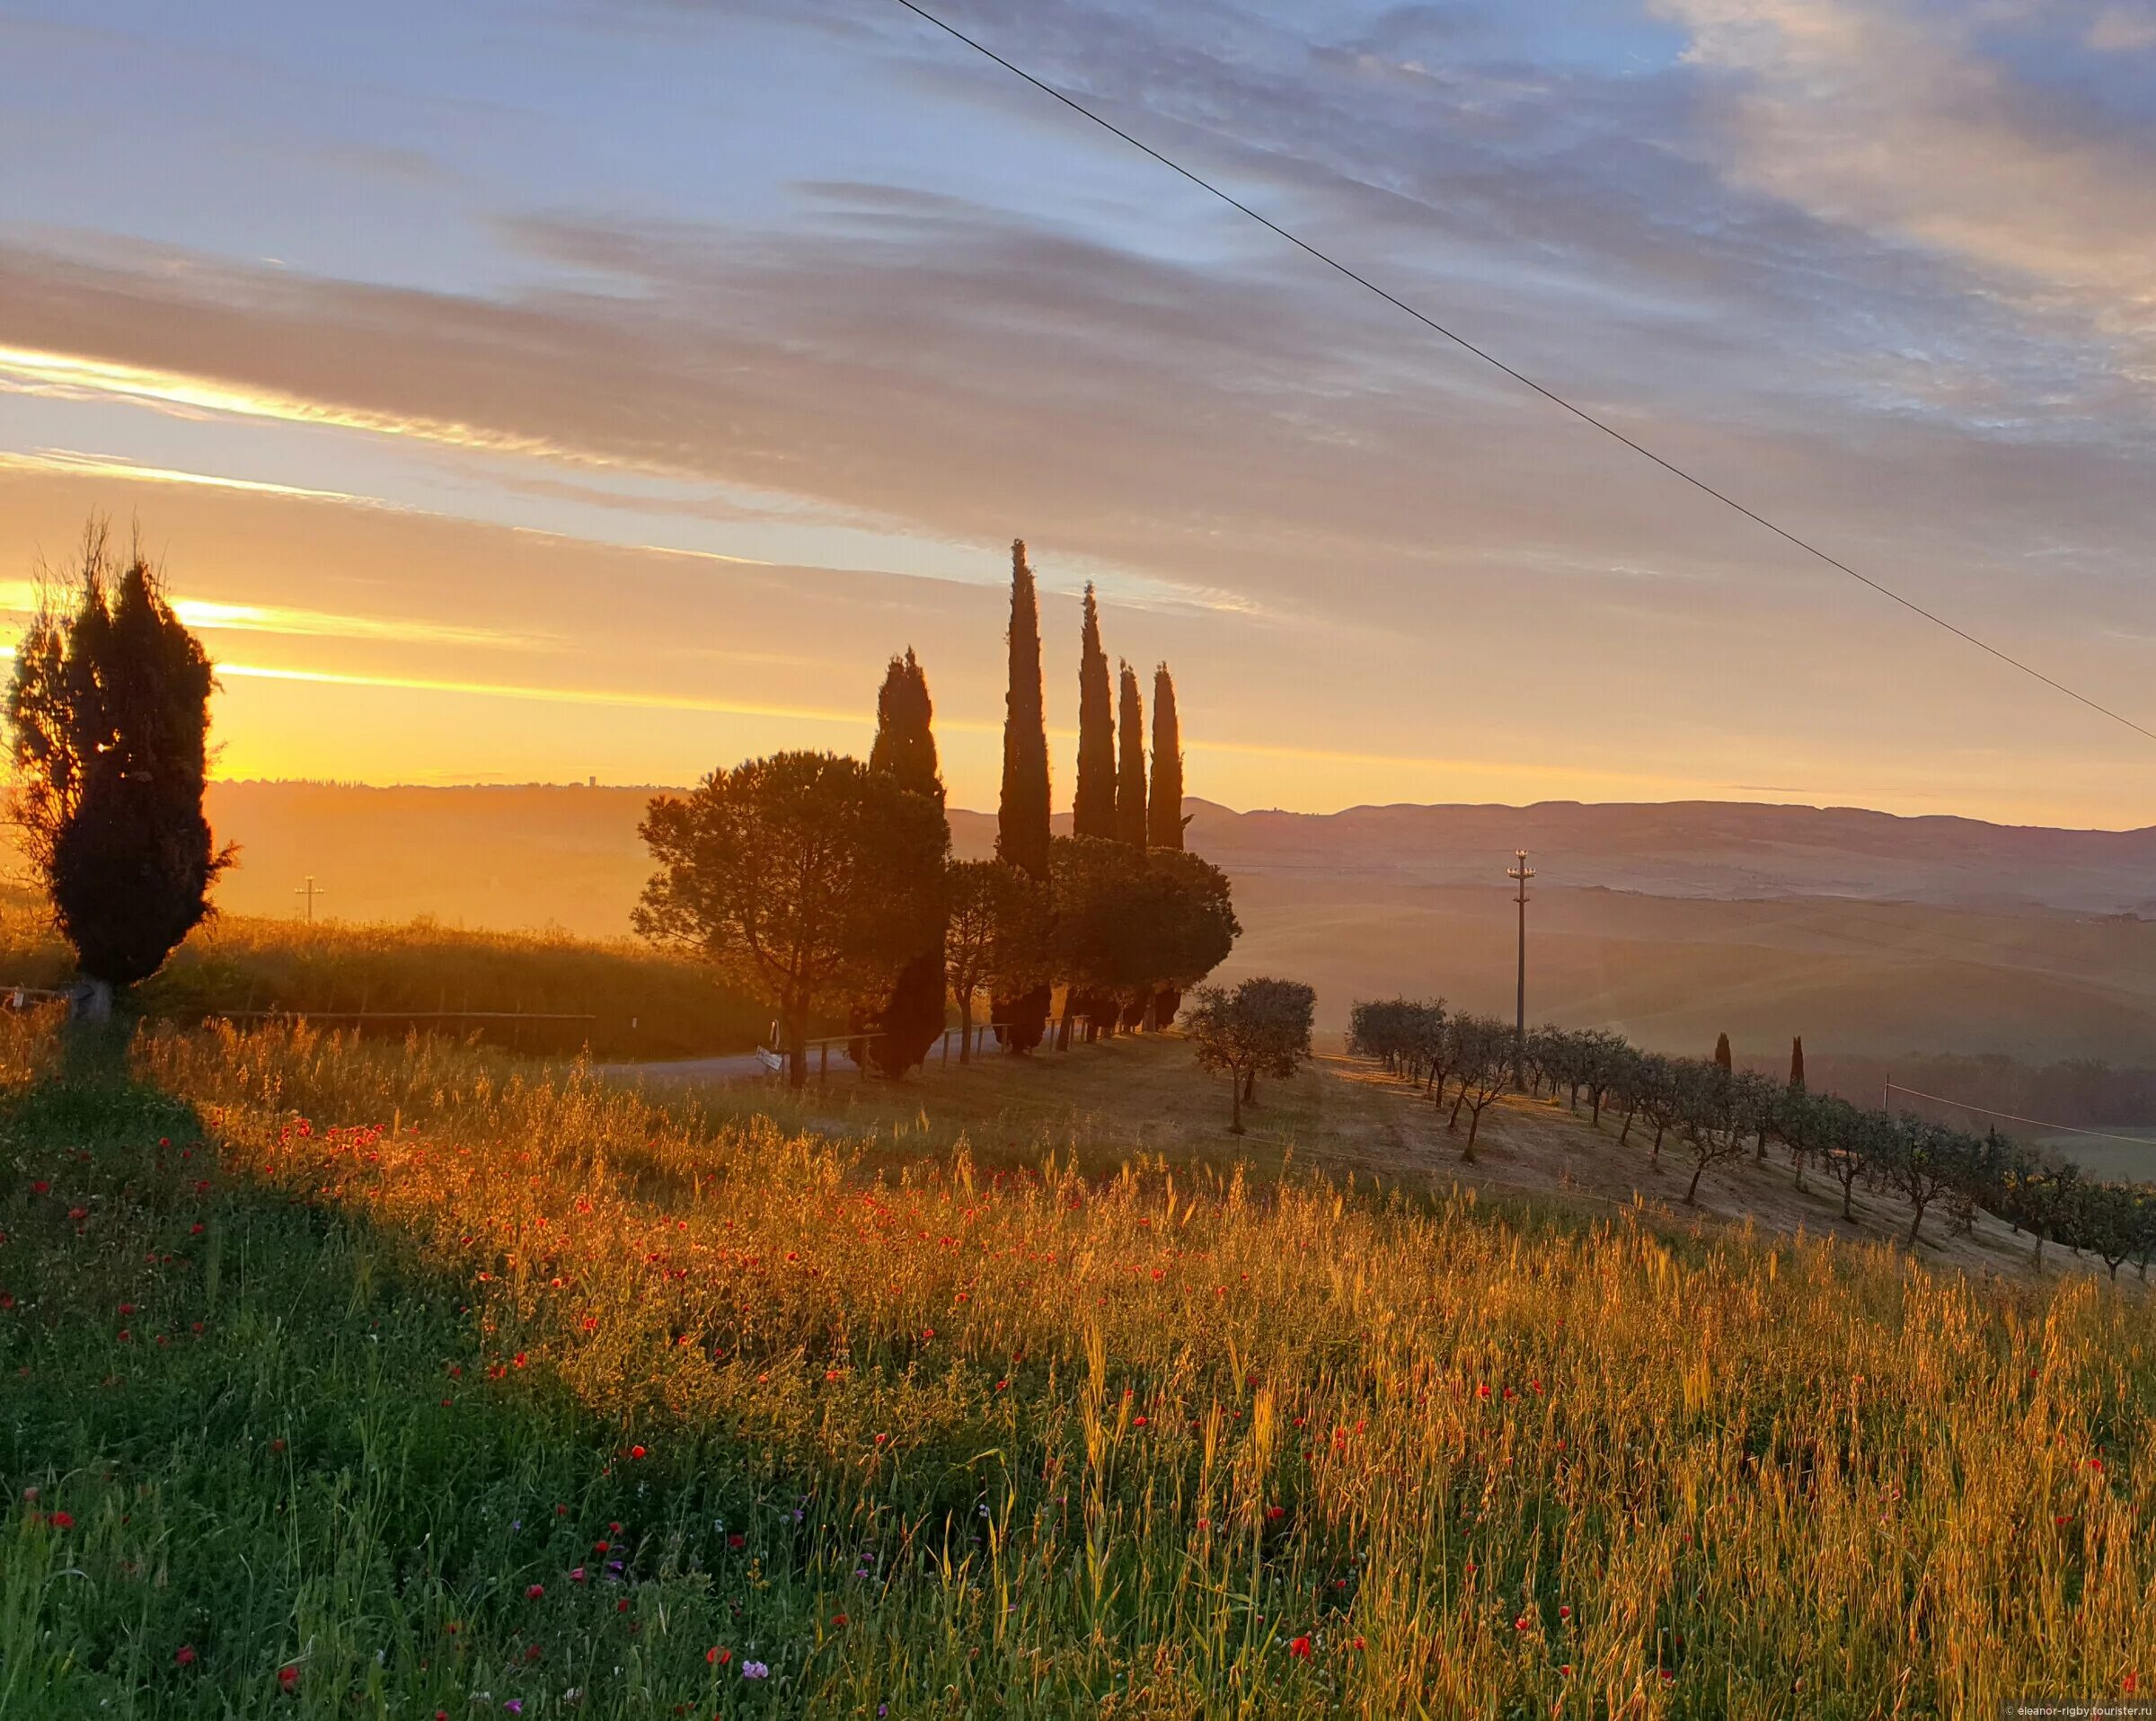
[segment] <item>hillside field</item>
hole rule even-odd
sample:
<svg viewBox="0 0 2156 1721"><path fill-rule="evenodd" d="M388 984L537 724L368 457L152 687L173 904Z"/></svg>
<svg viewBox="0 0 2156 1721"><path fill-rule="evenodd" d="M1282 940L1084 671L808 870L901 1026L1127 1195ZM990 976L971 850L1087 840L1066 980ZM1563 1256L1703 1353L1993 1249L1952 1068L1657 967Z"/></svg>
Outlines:
<svg viewBox="0 0 2156 1721"><path fill-rule="evenodd" d="M201 924L172 955L161 973L135 990L131 1004L151 1017L191 1026L214 1014L246 1020L280 1012L309 1013L331 1024L397 1038L413 1029L480 1040L521 1053L636 1059L746 1052L765 1033L769 1013L759 1002L723 988L702 965L629 940L588 940L560 932L509 933L455 929L424 920L401 924L323 923L224 913ZM63 990L74 981L75 959L41 908L22 902L0 906L0 985Z"/></svg>
<svg viewBox="0 0 2156 1721"><path fill-rule="evenodd" d="M1331 1067L1260 1093L1268 1164L1240 1169L1218 1152L1222 1093L1171 1039L1118 1044L892 1088L809 1095L776 1120L748 1093L671 1097L435 1042L351 1044L299 1030L147 1035L126 1065L57 1052L39 1022L0 1023L0 1713L47 1716L1303 1716L1795 1717L1990 1714L2002 1697L2115 1698L2155 1679L2156 1346L2139 1285L1960 1271L1864 1240L1802 1240L1583 1182L1623 1158L1559 1108L1520 1106L1490 1133L1478 1177L1568 1152L1583 1187L1495 1199L1452 1178L1440 1129L1368 1072Z"/></svg>

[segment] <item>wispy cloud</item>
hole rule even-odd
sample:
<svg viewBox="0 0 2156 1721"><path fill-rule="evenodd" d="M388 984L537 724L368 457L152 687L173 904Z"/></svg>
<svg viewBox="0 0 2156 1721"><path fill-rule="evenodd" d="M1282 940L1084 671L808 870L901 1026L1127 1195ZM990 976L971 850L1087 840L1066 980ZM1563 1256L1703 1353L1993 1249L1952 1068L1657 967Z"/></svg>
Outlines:
<svg viewBox="0 0 2156 1721"><path fill-rule="evenodd" d="M119 457L53 448L24 453L0 451L0 472L46 472L78 477L115 479L131 482L181 485L370 507L393 507L382 499L342 491L303 487L146 465Z"/></svg>
<svg viewBox="0 0 2156 1721"><path fill-rule="evenodd" d="M844 726L858 730L871 726L871 719L860 710L839 710L804 705L735 701L632 689L594 689L540 684L526 684L219 662L216 667L220 676L423 693L445 693L561 704L674 711ZM991 727L939 719L939 727L960 729Z"/></svg>
<svg viewBox="0 0 2156 1721"><path fill-rule="evenodd" d="M331 613L295 606L234 603L174 595L172 600L174 612L189 628L203 631L252 633L308 639L352 640L401 644L552 650L561 642L526 632L438 621ZM21 616L33 613L40 594L30 581L0 582L0 610Z"/></svg>
<svg viewBox="0 0 2156 1721"><path fill-rule="evenodd" d="M0 391L74 401L126 400L166 410L181 416L207 414L331 427L477 451L596 464L606 463L603 456L539 437L517 434L473 423L381 410L185 372L128 364L91 355L0 347Z"/></svg>

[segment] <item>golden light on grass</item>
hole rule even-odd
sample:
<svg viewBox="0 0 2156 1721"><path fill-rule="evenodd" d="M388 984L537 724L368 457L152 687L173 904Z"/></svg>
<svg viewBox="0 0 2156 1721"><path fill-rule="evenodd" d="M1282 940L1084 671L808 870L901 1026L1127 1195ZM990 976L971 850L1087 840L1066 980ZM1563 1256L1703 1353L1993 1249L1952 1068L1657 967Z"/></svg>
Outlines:
<svg viewBox="0 0 2156 1721"><path fill-rule="evenodd" d="M155 1039L142 1072L206 1119L235 1200L292 1204L364 1246L377 1322L384 1283L442 1287L464 1311L442 1402L588 1432L614 1489L723 1488L742 1503L714 1530L683 1518L656 1541L617 1506L641 1575L694 1618L722 1598L800 1702L833 1713L1090 1714L1118 1693L1168 1712L1774 1716L1987 1713L2010 1694L2114 1692L2156 1661L2150 1336L2144 1300L2085 1281L2032 1289L1933 1275L1892 1250L1758 1237L1666 1239L1630 1214L1596 1224L1306 1179L1278 1185L1147 1162L1090 1179L1020 1142L878 1169L857 1144L650 1106L582 1075L517 1072L441 1044L358 1047L307 1033ZM603 1666L616 1613L543 1570L569 1596L548 1629ZM447 1594L435 1604L495 1642L517 1619L510 1603ZM588 1690L586 1713L631 1713L605 1681Z"/></svg>

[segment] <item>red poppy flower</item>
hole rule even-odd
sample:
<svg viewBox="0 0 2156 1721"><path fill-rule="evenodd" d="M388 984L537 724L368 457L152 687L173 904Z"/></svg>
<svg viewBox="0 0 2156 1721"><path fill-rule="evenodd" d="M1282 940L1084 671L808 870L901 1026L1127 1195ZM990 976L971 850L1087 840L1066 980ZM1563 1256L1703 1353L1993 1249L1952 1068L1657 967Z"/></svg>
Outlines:
<svg viewBox="0 0 2156 1721"><path fill-rule="evenodd" d="M287 1664L279 1670L278 1676L279 1685L287 1694L296 1692L300 1678L299 1668L294 1664Z"/></svg>
<svg viewBox="0 0 2156 1721"><path fill-rule="evenodd" d="M1299 1659L1310 1659L1312 1654L1311 1638L1305 1634L1294 1638L1289 1646L1291 1655Z"/></svg>
<svg viewBox="0 0 2156 1721"><path fill-rule="evenodd" d="M635 1444L631 1447L629 1454L632 1460L642 1460L647 1454L647 1448L641 1444Z"/></svg>
<svg viewBox="0 0 2156 1721"><path fill-rule="evenodd" d="M526 1593L527 1600L535 1600L542 1598L544 1593L544 1587L541 1584L535 1583L528 1586Z"/></svg>
<svg viewBox="0 0 2156 1721"><path fill-rule="evenodd" d="M176 1664L183 1667L193 1664L197 1658L197 1653L192 1646L183 1645L175 1652L174 1660Z"/></svg>
<svg viewBox="0 0 2156 1721"><path fill-rule="evenodd" d="M75 1521L71 1514L65 1511L57 1511L49 1514L49 1522L55 1527L61 1530L72 1529L75 1525Z"/></svg>
<svg viewBox="0 0 2156 1721"><path fill-rule="evenodd" d="M706 1663L716 1665L725 1665L730 1661L730 1650L724 1647L715 1646L707 1650Z"/></svg>

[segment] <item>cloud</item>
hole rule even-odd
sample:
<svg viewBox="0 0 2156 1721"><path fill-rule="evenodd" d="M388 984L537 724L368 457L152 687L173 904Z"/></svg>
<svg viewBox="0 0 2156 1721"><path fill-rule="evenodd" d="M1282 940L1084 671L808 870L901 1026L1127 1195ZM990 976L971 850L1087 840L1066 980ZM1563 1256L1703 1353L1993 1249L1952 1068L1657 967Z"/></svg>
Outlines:
<svg viewBox="0 0 2156 1721"><path fill-rule="evenodd" d="M521 436L478 425L369 409L333 396L322 398L227 381L216 375L114 361L92 354L0 347L0 391L76 402L126 401L172 410L180 416L216 415L333 428L440 444L450 447L574 462L592 462L594 455L538 437ZM266 258L266 265L280 271L286 265Z"/></svg>
<svg viewBox="0 0 2156 1721"><path fill-rule="evenodd" d="M117 456L49 448L27 453L0 452L0 472L45 472L162 485L182 485L372 507L393 506L380 499L341 491L301 487L146 465Z"/></svg>
<svg viewBox="0 0 2156 1721"><path fill-rule="evenodd" d="M2138 112L2122 112L2068 82L2046 83L2030 69L2046 43L2014 8L1940 7L1908 0L1655 0L1657 10L1691 31L1690 62L1712 75L1710 106L1736 152L1739 181L1834 225L1896 238L1960 260L2035 321L2080 320L2113 343L2116 372L2142 387L2156 386L2156 111L2144 94ZM2086 26L2090 46L2117 51L2156 25L2146 8L2108 7Z"/></svg>
<svg viewBox="0 0 2156 1721"><path fill-rule="evenodd" d="M2089 26L2086 40L2090 48L2099 52L2135 54L2156 49L2156 9L2144 2L2140 4L2110 4L2104 7Z"/></svg>
<svg viewBox="0 0 2156 1721"><path fill-rule="evenodd" d="M256 633L295 638L533 650L558 649L560 642L523 632L429 620L337 613L296 606L232 603L172 594L175 613L189 628L200 631ZM0 582L0 612L25 617L35 612L40 600L38 587L30 581Z"/></svg>
<svg viewBox="0 0 2156 1721"><path fill-rule="evenodd" d="M808 13L729 3L641 12L633 27L699 40L746 21L899 103L941 154L786 150L750 216L528 199L493 211L486 286L376 286L153 245L0 231L0 306L21 387L398 442L442 463L483 463L535 497L662 507L633 487L647 475L764 499L918 541L978 547L985 578L1021 532L1054 572L1080 556L1240 630L1294 635L1316 656L1420 664L1466 724L1516 675L1586 708L1583 664L1651 708L1675 677L1705 687L1734 662L1861 684L1903 624L1875 631L1873 605L1026 88L878 7L844 0ZM1011 9L953 0L956 18L1458 329L1870 571L1975 621L2124 621L2138 612L2152 419L2136 355L2134 251L2153 232L2126 95L2076 115L2022 50L2042 7L2001 0L1969 16L1909 0L1660 0L1651 54L1545 54L1507 7L1286 8L1215 0L1180 8L1062 0ZM2101 10L2076 4L2046 50L2086 54Z"/></svg>

